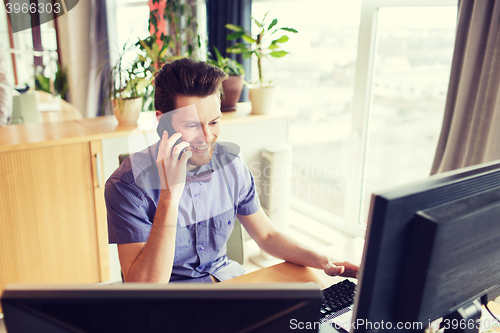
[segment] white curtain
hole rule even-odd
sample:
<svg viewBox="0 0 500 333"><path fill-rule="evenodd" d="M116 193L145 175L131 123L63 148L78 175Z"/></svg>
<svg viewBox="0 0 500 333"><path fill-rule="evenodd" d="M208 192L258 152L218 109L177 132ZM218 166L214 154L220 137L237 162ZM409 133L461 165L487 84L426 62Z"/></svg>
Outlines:
<svg viewBox="0 0 500 333"><path fill-rule="evenodd" d="M96 74L101 64L109 63L109 56L107 36L106 5L106 0L90 0L86 1L79 1L77 5L67 13L59 18L59 32L62 64L68 71L70 102L81 112L83 117L90 118L99 115L102 104L102 99L100 87L102 79Z"/></svg>

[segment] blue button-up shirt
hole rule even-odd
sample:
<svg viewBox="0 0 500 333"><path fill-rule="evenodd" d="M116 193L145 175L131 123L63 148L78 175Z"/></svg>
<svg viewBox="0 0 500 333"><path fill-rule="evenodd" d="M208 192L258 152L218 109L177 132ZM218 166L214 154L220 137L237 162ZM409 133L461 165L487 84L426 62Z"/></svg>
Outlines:
<svg viewBox="0 0 500 333"><path fill-rule="evenodd" d="M199 168L196 173L214 169L211 180L207 183L195 182L185 186L179 205L176 238L174 263L170 281L195 282L211 282L210 274L222 281L244 274L244 268L226 257L226 242L233 230L236 214L247 215L253 214L261 207L256 192L253 177L242 159L238 154L238 149L230 144L216 144L211 162ZM107 181L105 189L108 222L109 242L119 244L141 242L147 242L154 218L160 194L158 172L155 164L160 141L147 149L132 155L123 162Z"/></svg>

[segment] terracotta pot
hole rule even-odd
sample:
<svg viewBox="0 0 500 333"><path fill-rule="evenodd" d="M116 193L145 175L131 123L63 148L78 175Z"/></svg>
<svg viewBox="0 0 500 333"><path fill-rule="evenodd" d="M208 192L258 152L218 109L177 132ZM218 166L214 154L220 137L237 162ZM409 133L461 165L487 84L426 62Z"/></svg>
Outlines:
<svg viewBox="0 0 500 333"><path fill-rule="evenodd" d="M275 86L262 86L264 87L256 86L249 86L249 97L252 105L252 109L251 113L254 114L267 115L271 114L274 107L275 102L275 98L277 87Z"/></svg>
<svg viewBox="0 0 500 333"><path fill-rule="evenodd" d="M112 101L113 112L118 121L122 125L136 125L140 114L142 110L142 97L132 99L116 99Z"/></svg>
<svg viewBox="0 0 500 333"><path fill-rule="evenodd" d="M239 76L230 76L222 83L224 95L221 101L221 111L225 112L226 111L236 111L236 104L239 100L243 89L243 75Z"/></svg>

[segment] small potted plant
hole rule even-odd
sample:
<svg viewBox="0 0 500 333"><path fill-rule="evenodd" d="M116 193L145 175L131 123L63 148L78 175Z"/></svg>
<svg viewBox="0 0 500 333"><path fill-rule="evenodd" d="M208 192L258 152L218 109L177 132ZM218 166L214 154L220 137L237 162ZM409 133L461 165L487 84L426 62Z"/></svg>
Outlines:
<svg viewBox="0 0 500 333"><path fill-rule="evenodd" d="M252 20L257 26L260 32L256 35L252 35L250 31L246 31L243 27L227 23L226 27L234 32L227 36L227 40L235 40L241 37L244 42L240 42L228 48L227 52L242 54L243 58L249 58L253 55L256 57L258 70L258 83L249 87L249 95L252 105L252 113L261 114L269 114L272 110L274 106L274 102L276 86L270 84L270 81L265 80L262 60L269 57L280 58L285 56L289 53L281 48L281 44L285 43L290 39L285 33L279 37L274 39L270 36L282 31L293 33L297 33L297 30L287 27L276 28L278 21L275 17L267 27L265 22L268 12L260 22L252 16Z"/></svg>
<svg viewBox="0 0 500 333"><path fill-rule="evenodd" d="M239 100L243 89L244 76L245 72L243 66L234 59L222 57L217 47L213 46L216 55L216 59L208 58L208 63L223 70L229 77L222 83L223 93L221 103L221 111L236 111L236 104Z"/></svg>
<svg viewBox="0 0 500 333"><path fill-rule="evenodd" d="M124 59L124 52L122 52L117 62L109 71L106 77L105 86L107 90L107 98L106 102L111 102L113 113L121 125L134 125L136 124L143 106L143 95L146 90L146 87L150 85L152 81L152 77L148 73L141 65L142 61L137 57L132 63L128 64Z"/></svg>

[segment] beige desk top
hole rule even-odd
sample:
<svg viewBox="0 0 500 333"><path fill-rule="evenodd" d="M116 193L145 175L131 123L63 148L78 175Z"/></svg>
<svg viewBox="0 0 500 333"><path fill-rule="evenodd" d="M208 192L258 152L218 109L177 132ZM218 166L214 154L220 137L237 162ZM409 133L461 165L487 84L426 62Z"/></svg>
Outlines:
<svg viewBox="0 0 500 333"><path fill-rule="evenodd" d="M322 288L324 288L341 281L345 279L344 277L332 277L328 276L321 270L297 265L287 262L282 263L265 268L222 282L220 282L225 284L244 283L288 283L286 282L295 283L301 283L314 282Z"/></svg>
<svg viewBox="0 0 500 333"><path fill-rule="evenodd" d="M121 126L113 115L86 119L75 119L70 121L54 122L49 122L38 124L34 124L12 125L4 127L0 127L0 152L57 145L96 140L100 140L104 138L120 137L129 135L138 126ZM260 115L252 115L246 110L238 110L233 112L224 112L221 121L222 125L227 124L242 123L258 121L263 121L289 117L285 114L268 116ZM139 121L154 118L154 112L143 112Z"/></svg>

